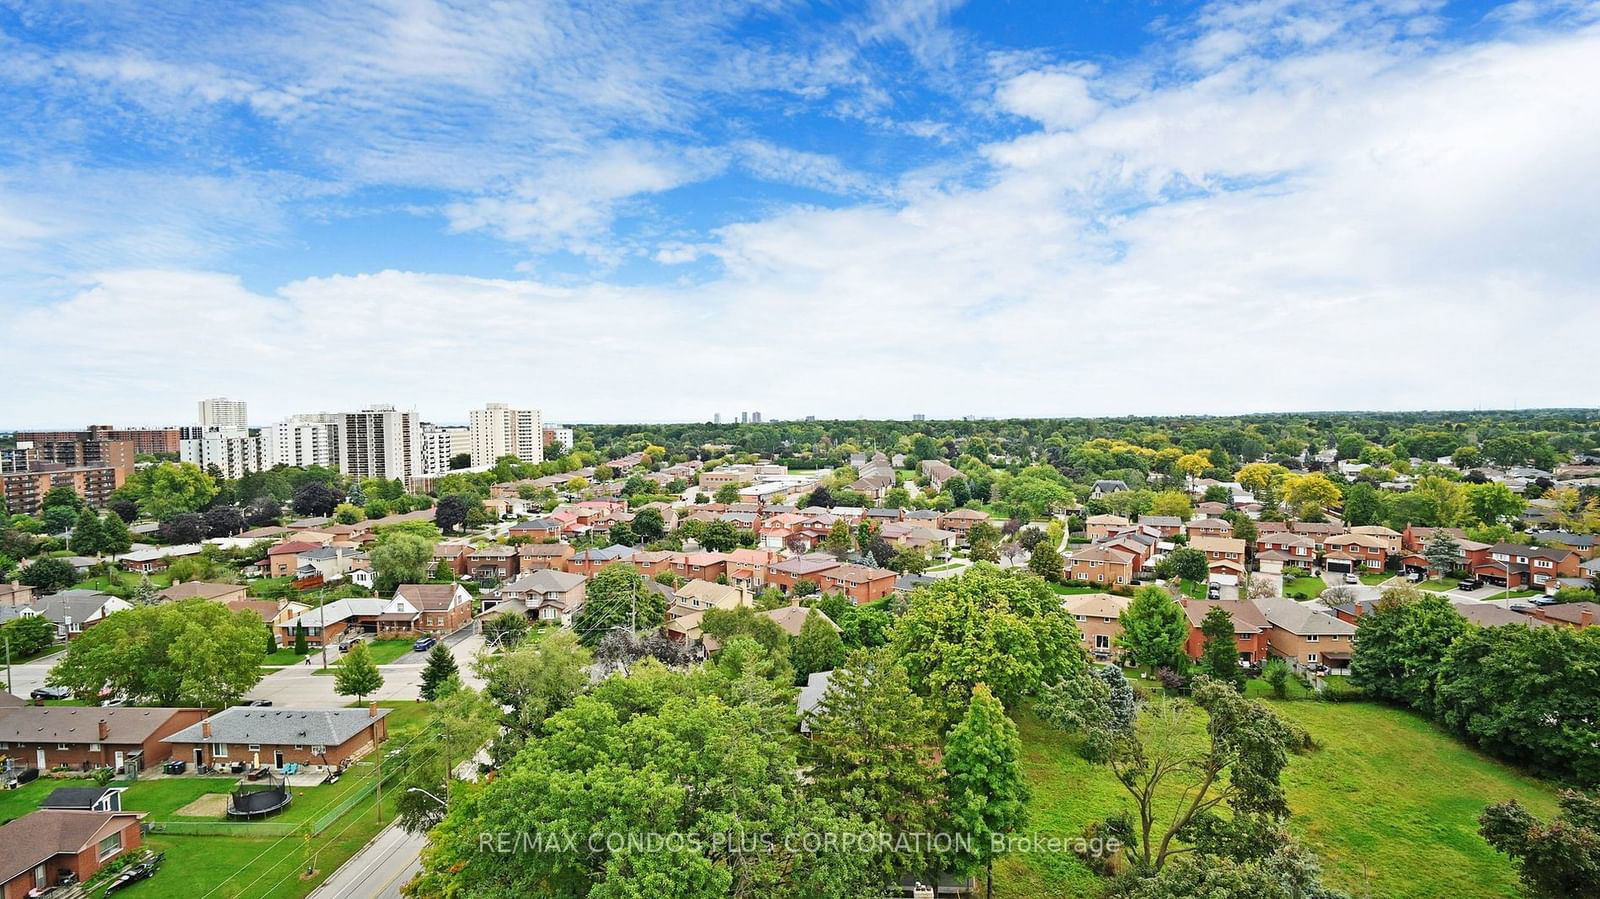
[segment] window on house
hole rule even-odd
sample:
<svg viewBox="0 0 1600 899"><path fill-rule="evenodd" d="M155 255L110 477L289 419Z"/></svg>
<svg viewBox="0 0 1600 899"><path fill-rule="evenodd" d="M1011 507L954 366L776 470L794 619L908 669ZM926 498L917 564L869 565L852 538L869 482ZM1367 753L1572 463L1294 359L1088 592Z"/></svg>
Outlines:
<svg viewBox="0 0 1600 899"><path fill-rule="evenodd" d="M68 744L64 743L58 743L55 748L60 751L64 751L69 749Z"/></svg>
<svg viewBox="0 0 1600 899"><path fill-rule="evenodd" d="M1317 635L1309 635L1305 638L1307 642L1319 642L1321 636Z"/></svg>
<svg viewBox="0 0 1600 899"><path fill-rule="evenodd" d="M262 749L260 744L248 744L248 751L253 752L258 752Z"/></svg>
<svg viewBox="0 0 1600 899"><path fill-rule="evenodd" d="M1308 663L1317 663L1319 660L1319 655L1316 653L1307 653L1306 659Z"/></svg>
<svg viewBox="0 0 1600 899"><path fill-rule="evenodd" d="M119 831L108 836L100 841L97 848L97 857L99 861L104 861L122 850L122 835Z"/></svg>
<svg viewBox="0 0 1600 899"><path fill-rule="evenodd" d="M212 755L219 757L228 757L228 744L224 743L215 743L212 747Z"/></svg>
<svg viewBox="0 0 1600 899"><path fill-rule="evenodd" d="M1110 639L1108 635L1099 634L1094 636L1094 645L1097 650L1106 650L1110 648Z"/></svg>

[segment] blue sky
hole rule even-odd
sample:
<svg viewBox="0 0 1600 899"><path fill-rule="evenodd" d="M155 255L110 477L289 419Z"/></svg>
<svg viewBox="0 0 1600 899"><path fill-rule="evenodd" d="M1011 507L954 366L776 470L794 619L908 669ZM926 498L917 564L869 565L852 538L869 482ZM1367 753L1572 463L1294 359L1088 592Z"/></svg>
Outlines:
<svg viewBox="0 0 1600 899"><path fill-rule="evenodd" d="M252 402L253 418L388 401L447 422L492 399L539 406L557 421L697 419L754 407L769 417L1060 414L1591 404L1600 215L1594 169L1600 114L1600 4L1589 2L1438 3L1427 0L1188 2L546 2L138 3L0 3L0 339L16 389L0 405L0 427L108 421L184 423L198 397L225 393ZM1537 378L1455 368L1461 359L1503 357L1505 333L1524 333L1541 355Z"/></svg>

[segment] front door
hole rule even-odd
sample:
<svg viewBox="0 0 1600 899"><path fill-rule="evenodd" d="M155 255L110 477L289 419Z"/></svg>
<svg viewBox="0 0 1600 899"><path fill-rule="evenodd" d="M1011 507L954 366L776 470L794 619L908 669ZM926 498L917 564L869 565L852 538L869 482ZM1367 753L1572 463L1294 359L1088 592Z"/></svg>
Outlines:
<svg viewBox="0 0 1600 899"><path fill-rule="evenodd" d="M114 766L119 772L122 768L124 763L124 755L123 751L114 751Z"/></svg>
<svg viewBox="0 0 1600 899"><path fill-rule="evenodd" d="M36 767L42 771L47 768L45 750L41 748L36 750Z"/></svg>
<svg viewBox="0 0 1600 899"><path fill-rule="evenodd" d="M274 752L274 767L281 770L284 766L284 757L282 751L280 750Z"/></svg>
<svg viewBox="0 0 1600 899"><path fill-rule="evenodd" d="M197 768L204 764L204 756L203 749L199 748L193 749L194 763Z"/></svg>

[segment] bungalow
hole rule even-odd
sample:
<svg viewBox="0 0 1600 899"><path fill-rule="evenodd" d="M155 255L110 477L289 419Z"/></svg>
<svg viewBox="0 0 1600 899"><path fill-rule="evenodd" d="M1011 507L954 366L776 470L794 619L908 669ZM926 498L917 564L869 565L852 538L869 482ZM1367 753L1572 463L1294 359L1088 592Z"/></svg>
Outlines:
<svg viewBox="0 0 1600 899"><path fill-rule="evenodd" d="M226 600L225 605L233 612L247 610L259 615L267 625L275 630L282 623L308 610L309 606L297 602L245 598Z"/></svg>
<svg viewBox="0 0 1600 899"><path fill-rule="evenodd" d="M894 571L853 564L844 564L818 573L818 583L824 593L841 593L851 599L854 604L859 605L875 601L893 594L896 576Z"/></svg>
<svg viewBox="0 0 1600 899"><path fill-rule="evenodd" d="M194 598L206 599L226 604L247 598L247 587L240 585L194 581L186 583L177 583L157 594L157 600L176 601Z"/></svg>
<svg viewBox="0 0 1600 899"><path fill-rule="evenodd" d="M293 645L297 633L303 632L309 646L321 647L326 639L328 646L337 643L347 633L376 633L379 629L379 618L392 601L380 598L349 598L332 601L313 609L309 609L276 625L279 646Z"/></svg>
<svg viewBox="0 0 1600 899"><path fill-rule="evenodd" d="M146 548L130 552L118 557L118 565L128 571L140 574L151 574L165 570L174 559L199 555L202 547L198 544L186 544L184 545Z"/></svg>
<svg viewBox="0 0 1600 899"><path fill-rule="evenodd" d="M1292 671L1319 670L1318 666L1326 666L1332 674L1347 674L1352 656L1355 628L1353 624L1304 604L1280 597L1253 599L1252 604L1271 626L1267 633L1268 647L1272 655L1285 659Z"/></svg>
<svg viewBox="0 0 1600 899"><path fill-rule="evenodd" d="M451 633L466 625L472 616L472 596L461 585L402 584L397 587L394 596L380 614L380 630L391 629L439 634ZM401 616L411 616L405 626L401 626Z"/></svg>
<svg viewBox="0 0 1600 899"><path fill-rule="evenodd" d="M487 617L509 611L520 611L532 620L569 626L585 601L587 581L582 575L548 569L537 569L521 576L484 597L482 611L475 617L479 624Z"/></svg>
<svg viewBox="0 0 1600 899"><path fill-rule="evenodd" d="M1199 660L1204 652L1205 637L1200 628L1211 607L1219 607L1228 613L1233 623L1236 651L1241 662L1260 663L1267 657L1269 623L1259 610L1249 602L1240 600L1185 600L1182 604L1190 624L1190 634L1184 650L1192 660Z"/></svg>
<svg viewBox="0 0 1600 899"><path fill-rule="evenodd" d="M1063 599L1062 606L1076 620L1084 648L1100 660L1110 660L1116 640L1122 633L1120 617L1130 603L1127 598L1104 593L1072 595Z"/></svg>
<svg viewBox="0 0 1600 899"><path fill-rule="evenodd" d="M80 636L85 628L92 626L112 614L132 608L131 604L121 598L92 590L76 589L61 592L47 596L19 612L20 617L44 617L56 626L57 640L68 641Z"/></svg>
<svg viewBox="0 0 1600 899"><path fill-rule="evenodd" d="M164 737L205 717L205 710L196 708L74 707L23 707L0 708L0 755L43 770L61 766L86 770L104 767L122 768L129 760L135 760L145 769L168 758L167 748L161 741Z"/></svg>
<svg viewBox="0 0 1600 899"><path fill-rule="evenodd" d="M338 766L373 750L387 738L386 721L389 709L380 709L374 701L365 709L315 709L230 707L164 738L175 757L198 765L246 762L253 766L270 765L281 770L286 764Z"/></svg>
<svg viewBox="0 0 1600 899"><path fill-rule="evenodd" d="M0 864L0 896L11 899L42 895L48 890L63 883L86 883L109 861L141 846L141 824L146 812L39 809L0 826L0 846L6 847Z"/></svg>

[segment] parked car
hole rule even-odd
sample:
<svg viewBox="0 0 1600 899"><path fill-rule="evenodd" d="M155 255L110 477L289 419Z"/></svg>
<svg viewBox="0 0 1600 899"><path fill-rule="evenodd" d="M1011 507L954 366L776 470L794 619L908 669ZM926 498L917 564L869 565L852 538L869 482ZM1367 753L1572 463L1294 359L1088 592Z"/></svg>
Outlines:
<svg viewBox="0 0 1600 899"><path fill-rule="evenodd" d="M1220 600L1222 589L1220 584L1213 583L1208 586L1208 599L1213 600Z"/></svg>
<svg viewBox="0 0 1600 899"><path fill-rule="evenodd" d="M1407 574L1407 579L1409 582L1416 583L1420 582L1424 579L1424 575L1420 572L1412 571Z"/></svg>
<svg viewBox="0 0 1600 899"><path fill-rule="evenodd" d="M120 707L125 705L125 700L120 697L111 697L100 702L100 707Z"/></svg>
<svg viewBox="0 0 1600 899"><path fill-rule="evenodd" d="M432 648L438 641L433 637L429 636L420 638L414 642L414 651L419 652L423 652Z"/></svg>
<svg viewBox="0 0 1600 899"><path fill-rule="evenodd" d="M1457 589L1464 591L1470 591L1478 589L1481 585L1480 581L1473 579L1461 580L1457 585Z"/></svg>
<svg viewBox="0 0 1600 899"><path fill-rule="evenodd" d="M261 699L246 699L240 701L239 705L245 707L270 707L274 704L271 700Z"/></svg>
<svg viewBox="0 0 1600 899"><path fill-rule="evenodd" d="M1360 584L1359 576L1353 572L1346 572L1343 577L1343 582L1348 585Z"/></svg>
<svg viewBox="0 0 1600 899"><path fill-rule="evenodd" d="M71 694L67 688L47 686L32 690L29 697L34 700L64 700L70 698Z"/></svg>

